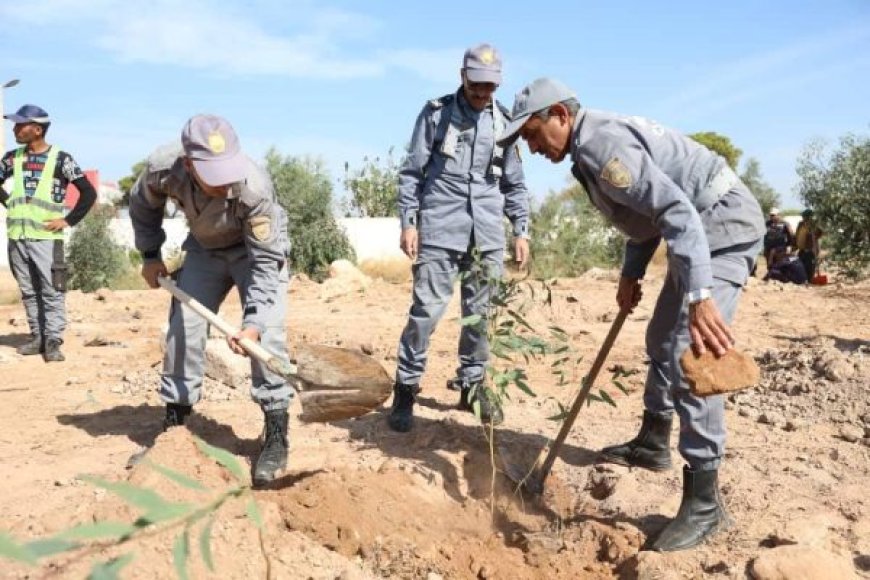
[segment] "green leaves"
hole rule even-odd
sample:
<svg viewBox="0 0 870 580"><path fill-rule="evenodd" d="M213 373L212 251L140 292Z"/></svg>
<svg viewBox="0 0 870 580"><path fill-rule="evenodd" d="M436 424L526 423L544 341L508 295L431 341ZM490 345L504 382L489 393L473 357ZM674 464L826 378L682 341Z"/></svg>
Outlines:
<svg viewBox="0 0 870 580"><path fill-rule="evenodd" d="M180 580L188 580L187 565L187 561L190 550L188 529L186 529L177 536L173 546L172 555L173 553L173 564L177 575Z"/></svg>
<svg viewBox="0 0 870 580"><path fill-rule="evenodd" d="M199 482L183 474L166 467L146 460L146 464L151 468L160 473L169 479L182 486L197 491L207 491L207 488Z"/></svg>
<svg viewBox="0 0 870 580"><path fill-rule="evenodd" d="M10 536L0 531L0 556L5 558L14 560L32 565L36 563L37 559L32 552L25 547L19 544Z"/></svg>
<svg viewBox="0 0 870 580"><path fill-rule="evenodd" d="M240 482L245 482L247 478L245 473L235 456L226 450L212 446L196 437L195 441L200 450L232 473L235 478Z"/></svg>
<svg viewBox="0 0 870 580"><path fill-rule="evenodd" d="M90 580L118 580L120 571L131 562L135 557L131 554L127 554L111 560L107 562L95 565L87 579Z"/></svg>
<svg viewBox="0 0 870 580"><path fill-rule="evenodd" d="M205 524L201 532L199 540L199 544L201 556L204 562L211 571L215 571L211 549L211 535L214 522L214 516L212 515Z"/></svg>

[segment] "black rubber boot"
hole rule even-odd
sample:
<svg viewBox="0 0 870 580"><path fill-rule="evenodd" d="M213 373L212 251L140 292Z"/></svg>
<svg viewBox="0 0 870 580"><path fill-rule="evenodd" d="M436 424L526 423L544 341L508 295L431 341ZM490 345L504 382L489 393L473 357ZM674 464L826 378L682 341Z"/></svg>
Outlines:
<svg viewBox="0 0 870 580"><path fill-rule="evenodd" d="M418 385L408 385L397 383L394 386L394 394L391 412L388 419L389 427L393 430L399 432L409 432L413 426L413 407L416 401L416 398L421 389Z"/></svg>
<svg viewBox="0 0 870 580"><path fill-rule="evenodd" d="M255 466L253 477L254 485L261 485L273 481L279 473L286 468L288 456L288 409L278 409L265 412L264 444Z"/></svg>
<svg viewBox="0 0 870 580"><path fill-rule="evenodd" d="M40 354L44 351L44 344L42 338L37 336L33 336L30 341L18 347L16 351L19 355L28 356Z"/></svg>
<svg viewBox="0 0 870 580"><path fill-rule="evenodd" d="M476 400L480 400L480 419L483 424L499 425L504 421L504 415L502 409L492 400L485 390L483 384L478 382L469 383L458 378L448 382L448 388L452 390L458 390L460 393L460 398L456 408L473 413L474 409L473 405Z"/></svg>
<svg viewBox="0 0 870 580"><path fill-rule="evenodd" d="M65 357L61 351L60 348L62 341L55 339L47 339L45 345L45 350L43 354L43 357L46 362L61 362L65 361Z"/></svg>
<svg viewBox="0 0 870 580"><path fill-rule="evenodd" d="M654 471L662 471L671 469L672 465L670 453L670 436L673 418L672 414L665 417L644 410L642 425L640 431L636 437L627 443L606 447L599 453L598 461L638 467Z"/></svg>
<svg viewBox="0 0 870 580"><path fill-rule="evenodd" d="M173 403L167 403L166 408L165 416L163 424L163 432L167 431L170 427L183 426L185 421L192 411L192 406L184 405Z"/></svg>
<svg viewBox="0 0 870 580"><path fill-rule="evenodd" d="M693 471L686 465L683 470L683 497L678 513L672 521L663 529L650 548L656 551L674 551L691 549L720 530L725 528L730 522L721 502L718 485L718 471Z"/></svg>

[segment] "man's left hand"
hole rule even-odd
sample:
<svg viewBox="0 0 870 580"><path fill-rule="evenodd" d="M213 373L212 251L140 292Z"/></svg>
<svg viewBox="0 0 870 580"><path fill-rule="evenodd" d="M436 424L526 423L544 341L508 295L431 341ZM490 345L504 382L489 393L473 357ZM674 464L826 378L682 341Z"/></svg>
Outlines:
<svg viewBox="0 0 870 580"><path fill-rule="evenodd" d="M519 268L524 268L527 264L530 255L529 242L528 238L516 237L514 243L514 260Z"/></svg>
<svg viewBox="0 0 870 580"><path fill-rule="evenodd" d="M54 232L60 231L69 226L65 219L61 218L56 219L48 220L43 222L43 226L47 231Z"/></svg>
<svg viewBox="0 0 870 580"><path fill-rule="evenodd" d="M690 305L689 310L689 330L694 350L699 355L703 354L708 346L718 358L722 356L734 345L734 337L727 323L723 320L715 303L712 299L706 299Z"/></svg>
<svg viewBox="0 0 870 580"><path fill-rule="evenodd" d="M247 356L249 354L242 346L240 342L242 339L246 338L254 342L259 342L260 336L259 331L254 327L246 327L233 336L227 336L227 342L232 351L238 354Z"/></svg>

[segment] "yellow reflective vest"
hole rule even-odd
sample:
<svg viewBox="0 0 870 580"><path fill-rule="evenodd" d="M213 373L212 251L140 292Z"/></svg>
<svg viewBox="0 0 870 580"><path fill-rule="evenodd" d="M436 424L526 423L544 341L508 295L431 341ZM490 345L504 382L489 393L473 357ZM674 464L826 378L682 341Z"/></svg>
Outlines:
<svg viewBox="0 0 870 580"><path fill-rule="evenodd" d="M46 230L43 223L48 220L64 218L64 205L53 201L51 194L59 150L58 146L52 146L49 152L33 197L28 198L24 185L23 165L25 157L25 148L20 148L14 153L13 188L7 203L7 237L12 240L28 239L51 240L64 238L63 230L54 232Z"/></svg>

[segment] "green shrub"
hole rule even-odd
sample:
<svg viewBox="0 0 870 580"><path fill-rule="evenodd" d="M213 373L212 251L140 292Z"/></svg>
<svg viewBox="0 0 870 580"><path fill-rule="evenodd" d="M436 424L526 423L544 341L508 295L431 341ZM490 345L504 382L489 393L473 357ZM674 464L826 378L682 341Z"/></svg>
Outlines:
<svg viewBox="0 0 870 580"><path fill-rule="evenodd" d="M551 192L545 199L540 207L532 213L531 228L532 275L539 279L576 276L593 267L617 267L622 261L624 239L600 214L592 205L586 193L578 183L560 192Z"/></svg>
<svg viewBox="0 0 870 580"><path fill-rule="evenodd" d="M266 155L266 165L273 182L278 200L287 213L292 246L290 260L293 269L302 272L319 281L325 278L330 263L338 259L348 259L355 262L355 254L345 234L336 221L332 206L332 182L320 160L282 155L272 148Z"/></svg>
<svg viewBox="0 0 870 580"><path fill-rule="evenodd" d="M70 269L69 288L82 290L84 292L92 292L102 287L108 287L114 279L124 274L127 267L127 259L124 249L112 240L109 230L109 221L114 212L110 206L104 207L95 206L89 214L76 227L71 235L67 259Z"/></svg>

